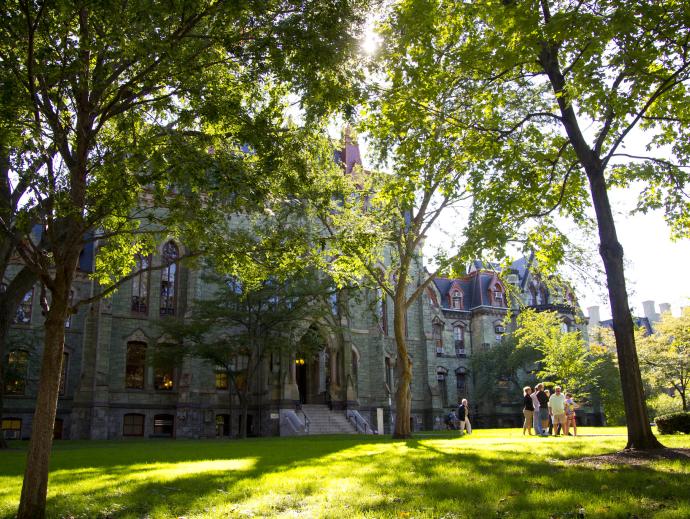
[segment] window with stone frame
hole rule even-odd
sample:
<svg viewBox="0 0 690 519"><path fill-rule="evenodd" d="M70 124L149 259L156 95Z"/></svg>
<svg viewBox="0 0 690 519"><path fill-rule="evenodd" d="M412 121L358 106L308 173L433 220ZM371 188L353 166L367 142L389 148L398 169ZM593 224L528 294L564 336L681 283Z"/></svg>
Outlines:
<svg viewBox="0 0 690 519"><path fill-rule="evenodd" d="M132 280L131 311L136 314L147 315L148 311L150 272L146 269L150 269L151 257L137 254L135 260L135 271L139 271Z"/></svg>
<svg viewBox="0 0 690 519"><path fill-rule="evenodd" d="M502 307L506 307L505 295L502 286L499 284L495 284L493 292L493 300L494 306Z"/></svg>
<svg viewBox="0 0 690 519"><path fill-rule="evenodd" d="M125 414L123 418L123 436L144 436L145 422L145 417L143 414L132 413L128 414Z"/></svg>
<svg viewBox="0 0 690 519"><path fill-rule="evenodd" d="M166 364L155 367L154 372L154 387L156 390L169 391L173 390L174 386L174 369L172 365L173 364L165 363Z"/></svg>
<svg viewBox="0 0 690 519"><path fill-rule="evenodd" d="M162 253L162 262L165 266L162 270L161 276L160 295L160 316L170 316L175 315L176 299L176 291L178 283L178 274L177 261L179 258L179 250L177 246L174 242L170 241L164 245Z"/></svg>
<svg viewBox="0 0 690 519"><path fill-rule="evenodd" d="M21 431L22 421L20 418L8 417L2 419L0 423L0 427L2 434L5 439L21 439Z"/></svg>
<svg viewBox="0 0 690 519"><path fill-rule="evenodd" d="M215 388L219 390L227 390L229 387L229 382L227 369L220 367L215 368Z"/></svg>
<svg viewBox="0 0 690 519"><path fill-rule="evenodd" d="M450 301L452 309L463 309L463 295L462 290L456 289L451 292Z"/></svg>
<svg viewBox="0 0 690 519"><path fill-rule="evenodd" d="M154 435L159 436L163 436L172 437L174 429L174 416L170 414L159 414L154 416L154 426L153 431Z"/></svg>
<svg viewBox="0 0 690 519"><path fill-rule="evenodd" d="M437 356L442 356L444 352L443 343L443 332L444 326L440 321L436 321L432 323L432 335L435 349Z"/></svg>
<svg viewBox="0 0 690 519"><path fill-rule="evenodd" d="M226 437L230 435L230 414L217 414L215 418L216 428L216 437Z"/></svg>
<svg viewBox="0 0 690 519"><path fill-rule="evenodd" d="M7 357L7 363L5 373L5 395L24 395L26 391L27 383L29 359L29 352L22 350L16 350L10 352Z"/></svg>
<svg viewBox="0 0 690 519"><path fill-rule="evenodd" d="M389 391L392 393L393 391L393 368L392 361L390 357L386 356L384 365L385 367L385 381Z"/></svg>
<svg viewBox="0 0 690 519"><path fill-rule="evenodd" d="M466 368L461 367L455 370L456 380L456 390L458 399L467 396L467 379Z"/></svg>
<svg viewBox="0 0 690 519"><path fill-rule="evenodd" d="M126 360L125 387L129 389L145 389L146 356L146 351L147 347L146 343L133 341L127 343Z"/></svg>
<svg viewBox="0 0 690 519"><path fill-rule="evenodd" d="M34 287L25 294L22 300L17 308L15 316L13 322L17 324L31 324L31 318L32 310L34 291Z"/></svg>
<svg viewBox="0 0 690 519"><path fill-rule="evenodd" d="M465 330L464 326L460 325L454 325L453 329L454 343L456 356L460 357L464 357L466 355L465 344Z"/></svg>
<svg viewBox="0 0 690 519"><path fill-rule="evenodd" d="M448 401L447 378L448 370L442 367L437 367L437 381L440 395L441 399L441 403L443 407L448 407Z"/></svg>
<svg viewBox="0 0 690 519"><path fill-rule="evenodd" d="M64 352L63 357L61 369L61 374L59 388L59 395L64 396L66 391L69 356L68 352Z"/></svg>

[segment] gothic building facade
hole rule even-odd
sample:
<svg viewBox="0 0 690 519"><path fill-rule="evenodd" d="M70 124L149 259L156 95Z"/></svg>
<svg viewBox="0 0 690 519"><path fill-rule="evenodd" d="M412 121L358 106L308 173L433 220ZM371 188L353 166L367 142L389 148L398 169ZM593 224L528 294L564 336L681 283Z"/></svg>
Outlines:
<svg viewBox="0 0 690 519"><path fill-rule="evenodd" d="M66 338L55 430L56 439L115 439L133 437L209 438L236 435L240 429L257 436L299 434L328 431L317 427L316 416L326 413L330 424L343 423L353 431L390 433L394 412L396 346L392 333L392 306L373 289L339 301L339 311L332 317L342 326L332 327L318 319L303 326L317 330L323 344L319 352L303 355L297 347L289 354L268 356L251 382L249 407L246 421L238 412L238 401L228 397L228 378L213 365L201 359L186 357L180 362L163 366L150 363L155 347L172 339L161 334L160 320L188 318L193 301L209 297L213 290L200 270L188 269L174 262L184 251L184 245L167 239L151 258L138 258L139 267L169 265L140 274L107 299L80 308L66 324ZM442 417L463 398L469 399L476 426L516 426L522 419L519 390L505 387L512 397L479 405L470 361L474 353L494 347L505 335L509 298L526 306L560 311L567 326L575 326L580 314L572 292L550 293L531 271L529 259L516 261L500 279L494 266L474 262L465 276L457 279L437 278L408 310L406 326L407 345L413 365L411 429L416 430L442 428ZM35 287L24 299L17 312L6 368L2 433L9 438L29 438L37 388L42 339L42 318ZM96 288L89 278L93 263L93 253L86 249L81 259L72 295L75 300L87 299ZM337 157L348 171L359 161L359 149L349 141Z"/></svg>

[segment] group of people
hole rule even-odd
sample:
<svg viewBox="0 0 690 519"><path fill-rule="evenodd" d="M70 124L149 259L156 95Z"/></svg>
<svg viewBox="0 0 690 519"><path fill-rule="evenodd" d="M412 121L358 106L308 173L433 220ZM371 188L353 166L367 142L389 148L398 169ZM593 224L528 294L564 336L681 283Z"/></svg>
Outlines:
<svg viewBox="0 0 690 519"><path fill-rule="evenodd" d="M469 418L469 407L467 399L462 399L455 412L452 411L446 415L445 422L447 429L458 429L462 435L464 430L467 434L471 434L472 430L471 424Z"/></svg>
<svg viewBox="0 0 690 519"><path fill-rule="evenodd" d="M524 399L523 415L524 414L523 434L532 435L533 428L537 435L544 436L553 435L558 436L562 431L564 435L577 435L576 415L575 410L579 408L573 399L571 393L563 394L560 386L554 387L554 394L550 394L549 390L545 389L543 383L538 383L533 390L530 386L523 387Z"/></svg>

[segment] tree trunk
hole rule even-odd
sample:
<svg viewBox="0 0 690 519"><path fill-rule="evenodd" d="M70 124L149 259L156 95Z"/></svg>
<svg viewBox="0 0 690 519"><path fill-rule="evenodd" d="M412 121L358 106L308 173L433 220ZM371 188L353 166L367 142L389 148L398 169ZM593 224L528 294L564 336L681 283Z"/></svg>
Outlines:
<svg viewBox="0 0 690 519"><path fill-rule="evenodd" d="M397 356L396 369L398 377L398 383L395 396L396 406L395 428L393 434L393 438L411 438L410 420L411 412L411 396L412 364L408 352L405 337L405 315L406 311L405 298L405 285L404 280L399 280L394 299L394 333L397 349Z"/></svg>
<svg viewBox="0 0 690 519"><path fill-rule="evenodd" d="M45 325L45 336L38 392L30 439L19 508L17 519L42 519L45 515L45 510L50 456L56 412L64 344L64 326L66 314L64 305L59 312L55 307L49 311Z"/></svg>
<svg viewBox="0 0 690 519"><path fill-rule="evenodd" d="M548 76L561 113L561 121L579 161L587 175L596 216L600 241L600 253L605 269L617 349L628 433L627 449L654 449L663 447L652 433L646 408L644 394L634 338L634 329L628 301L623 262L623 249L617 238L617 234L608 196L604 172L605 167L598 155L589 147L582 134L572 101L568 96L565 79L561 71L558 59L558 49L543 41L538 61Z"/></svg>
<svg viewBox="0 0 690 519"><path fill-rule="evenodd" d="M613 320L614 333L616 341L628 433L627 449L654 449L663 447L652 433L646 406L644 393L634 337L634 327L629 306L623 264L623 249L617 239L614 221L609 202L602 168L592 168L591 172L586 168L589 180L593 203L596 211L600 242L600 254L604 263Z"/></svg>

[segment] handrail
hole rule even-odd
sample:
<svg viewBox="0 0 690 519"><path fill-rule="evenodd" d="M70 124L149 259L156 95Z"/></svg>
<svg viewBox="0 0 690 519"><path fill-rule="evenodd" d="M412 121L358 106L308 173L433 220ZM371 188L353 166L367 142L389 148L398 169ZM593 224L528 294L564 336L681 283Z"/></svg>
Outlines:
<svg viewBox="0 0 690 519"><path fill-rule="evenodd" d="M371 427L366 420L362 417L358 411L347 409L346 412L346 418L353 424L356 429L358 433L365 434L378 434L378 432Z"/></svg>
<svg viewBox="0 0 690 519"><path fill-rule="evenodd" d="M304 418L304 431L307 435L309 433L310 423L310 419L300 405L296 410L296 412L301 412Z"/></svg>

